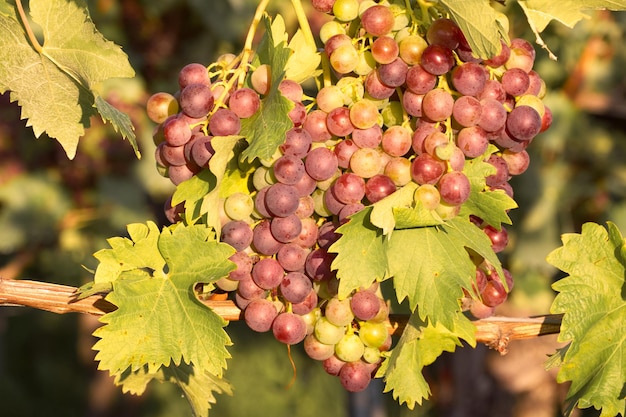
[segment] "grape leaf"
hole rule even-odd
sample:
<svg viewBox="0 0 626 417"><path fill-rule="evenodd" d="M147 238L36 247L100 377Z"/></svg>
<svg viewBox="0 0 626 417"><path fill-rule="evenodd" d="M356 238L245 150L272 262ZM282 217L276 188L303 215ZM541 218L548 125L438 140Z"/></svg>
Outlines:
<svg viewBox="0 0 626 417"><path fill-rule="evenodd" d="M293 127L293 123L287 114L293 109L294 104L280 93L278 86L285 76L285 67L292 51L287 47L284 41L275 46L269 20L265 18L266 32L263 39L258 48L257 64L268 64L271 70L271 79L270 90L262 100L260 109L252 117L242 120L241 133L249 143L249 147L241 153L242 160L254 161L257 157L262 160L270 160L280 144L284 142L286 132Z"/></svg>
<svg viewBox="0 0 626 417"><path fill-rule="evenodd" d="M485 189L486 185L486 177L494 173L495 167L479 158L467 160L463 171L470 181L471 191L469 199L462 205L460 215L463 216L468 216L472 214L478 217L488 224L500 230L501 223L511 224L512 222L508 215L508 211L517 207L517 203L502 190L493 190Z"/></svg>
<svg viewBox="0 0 626 417"><path fill-rule="evenodd" d="M535 35L537 43L547 50L553 60L557 58L550 50L545 43L540 34L552 20L556 20L570 28L573 28L577 22L584 18L589 18L588 14L583 12L587 10L626 10L626 1L622 0L565 0L557 2L546 0L522 0L518 2L526 16L530 27Z"/></svg>
<svg viewBox="0 0 626 417"><path fill-rule="evenodd" d="M474 54L483 59L487 59L498 54L501 49L501 27L497 22L497 16L496 12L490 5L489 0L439 0L451 17L458 25L464 34Z"/></svg>
<svg viewBox="0 0 626 417"><path fill-rule="evenodd" d="M422 373L424 367L434 362L444 351L453 352L457 346L461 346L461 338L467 341L471 346L475 346L475 328L469 320L461 313L456 313L454 317L454 326L452 331L442 326L424 322L414 313L410 318L397 345L393 349L389 358L384 361L376 376L384 375L385 387L384 392L393 391L393 397L401 404L405 403L409 409L413 409L416 403L421 405L423 399L427 399L430 395L430 388Z"/></svg>
<svg viewBox="0 0 626 417"><path fill-rule="evenodd" d="M385 277L386 265L386 243L382 231L370 222L371 207L367 207L352 216L349 221L338 228L336 232L342 235L330 248L329 252L338 253L332 264L332 268L337 270L337 276L339 280L339 289L338 294L340 298L345 298L354 290L362 286L368 287L376 280L381 280Z"/></svg>
<svg viewBox="0 0 626 417"><path fill-rule="evenodd" d="M149 373L145 366L136 371L132 372L128 369L123 373L116 376L115 381L116 385L122 385L122 392L138 395L142 395L148 384L153 380L161 382L170 382L179 385L190 404L196 417L208 417L209 414L210 404L215 403L215 398L214 393L232 395L232 387L226 380L217 377L207 372L198 372L192 364L187 364L183 362L177 366L173 365L161 367L157 373Z"/></svg>
<svg viewBox="0 0 626 417"><path fill-rule="evenodd" d="M496 255L491 248L490 240L480 229L467 219L457 217L439 226L395 230L390 239L387 249L388 275L392 276L397 298L399 302L408 297L410 309L414 312L417 307L421 320L429 319L434 324L440 324L449 329L453 329L455 317L460 310L459 300L463 295L463 288L470 289L475 276L475 266L465 248L471 248L496 266L499 276L503 276L500 264Z"/></svg>
<svg viewBox="0 0 626 417"><path fill-rule="evenodd" d="M551 307L551 313L564 313L558 341L571 343L561 359L561 368L557 377L558 382L571 381L567 397L569 403L568 414L576 406L583 408L594 407L602 410L601 416L626 415L626 248L624 239L614 223L608 223L608 230L598 224L588 223L583 225L581 234L566 234L562 236L563 246L548 254L548 262L570 275L552 285L558 293Z"/></svg>
<svg viewBox="0 0 626 417"><path fill-rule="evenodd" d="M100 361L99 368L109 370L114 376L127 370L136 371L147 365L148 373L155 373L163 366L180 365L182 361L194 364L198 372L208 372L221 378L229 354L225 347L232 343L223 328L225 321L218 315L197 300L194 293L194 285L199 282L213 282L228 274L235 266L228 259L234 251L229 245L217 242L211 238L211 231L202 225L188 226L179 224L172 230L166 228L160 233L157 243L159 255L167 262L163 270L147 272L142 268L143 273L137 275L135 270L122 272L113 282L113 291L106 296L106 300L117 306L117 310L105 315L100 319L105 325L95 330L94 335L100 338L93 347L97 352L96 360ZM150 264L158 263L158 256L154 255L154 259L148 259Z"/></svg>
<svg viewBox="0 0 626 417"><path fill-rule="evenodd" d="M86 5L83 0L31 0L30 5L31 18L42 28L43 46L30 44L14 8L12 16L5 16L9 8L4 7L0 19L0 93L11 90L10 101L17 101L22 108L21 118L28 119L27 126L32 126L35 136L39 137L43 132L59 141L70 159L74 158L79 139L90 124L90 116L97 114L95 105L98 87L105 80L115 77L133 77L134 73L126 56L118 46L107 40L98 32L90 19ZM111 116L110 108L101 104L97 109L106 111L103 117L127 135L136 151L135 134L125 126L120 118Z"/></svg>
<svg viewBox="0 0 626 417"><path fill-rule="evenodd" d="M118 110L100 96L95 96L95 106L104 122L110 122L117 133L119 131L123 138L129 140L137 158L140 159L141 157L136 140L135 141L134 127L128 115Z"/></svg>
<svg viewBox="0 0 626 417"><path fill-rule="evenodd" d="M387 235L393 231L396 221L394 214L394 209L405 207L405 208L410 207L414 200L413 196L417 188L417 184L411 181L410 183L395 191L395 192L372 205L373 209L370 217L371 223L382 229L383 234Z"/></svg>

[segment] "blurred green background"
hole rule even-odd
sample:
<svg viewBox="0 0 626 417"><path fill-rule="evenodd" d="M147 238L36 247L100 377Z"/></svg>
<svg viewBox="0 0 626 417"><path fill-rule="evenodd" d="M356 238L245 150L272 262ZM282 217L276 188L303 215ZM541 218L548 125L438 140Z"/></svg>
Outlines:
<svg viewBox="0 0 626 417"><path fill-rule="evenodd" d="M98 30L124 48L138 77L108 84L108 100L132 117L143 158L137 161L129 144L97 119L80 143L76 158L69 162L57 142L43 137L36 140L7 94L0 96L0 277L28 279L78 286L91 279L88 270L96 267L92 253L107 246L106 238L125 234L125 224L152 220L163 224L162 202L174 191L170 183L155 172L151 134L155 125L146 118L143 106L150 94L159 91L176 92L179 68L190 62L210 63L221 53L239 51L257 1L249 0L89 0L89 9ZM560 234L579 230L584 221L613 222L626 232L626 50L624 46L626 14L598 12L571 30L556 23L549 26L543 37L560 60L550 61L545 51L538 49L536 67L551 91L546 98L555 118L551 129L536 139L530 148L531 167L512 182L520 208L510 213L515 225L508 228L510 243L502 258L515 277L516 289L498 313L519 316L548 313L553 296L550 285L559 275L544 261L547 254L560 245ZM297 367L297 381L288 389L293 373L285 347L266 335L251 334L242 323L230 323L234 345L227 375L236 388L234 397L220 396L210 415L222 417L291 416L383 417L388 416L556 416L566 388L554 383L554 374L543 371L542 361L558 345L554 336L511 344L509 354L502 357L484 347L444 355L426 371L433 390L433 399L415 411L396 406L389 394L382 395L379 380L364 394L348 396L335 378L326 375L319 364L307 359L299 347L292 351ZM8 417L53 416L115 417L134 416L156 417L192 415L186 402L174 386L154 384L142 398L122 394L105 373L97 371L91 348L97 320L88 316L60 315L16 307L0 308L0 415ZM512 35L535 40L515 4L510 9ZM288 0L273 0L271 10L282 14L292 26L296 23ZM324 21L322 16L310 14L314 31Z"/></svg>

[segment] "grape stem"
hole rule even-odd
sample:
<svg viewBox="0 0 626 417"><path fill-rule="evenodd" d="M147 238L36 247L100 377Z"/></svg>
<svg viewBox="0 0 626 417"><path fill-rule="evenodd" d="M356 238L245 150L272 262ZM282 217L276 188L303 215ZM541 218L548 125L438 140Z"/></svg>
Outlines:
<svg viewBox="0 0 626 417"><path fill-rule="evenodd" d="M113 311L117 308L105 299L103 293L77 300L77 288L63 285L29 280L19 280L0 278L0 306L24 306L59 314L70 313L81 313L100 316ZM559 333L563 315L544 315L533 317L505 317L497 316L473 321L476 328L476 341L485 344L504 355L510 341L527 339L546 335ZM242 319L242 311L230 300L199 300L227 321L237 321ZM392 314L389 318L388 327L390 334L401 334L407 324L409 316Z"/></svg>
<svg viewBox="0 0 626 417"><path fill-rule="evenodd" d="M35 36L29 23L22 5L21 0L16 0L16 4L20 18L30 41L33 47L39 54L43 54L43 49L41 45Z"/></svg>

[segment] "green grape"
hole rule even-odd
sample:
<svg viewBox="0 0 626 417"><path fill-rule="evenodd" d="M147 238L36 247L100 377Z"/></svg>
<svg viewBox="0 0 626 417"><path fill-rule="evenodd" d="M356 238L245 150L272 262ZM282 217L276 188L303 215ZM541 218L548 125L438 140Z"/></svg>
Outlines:
<svg viewBox="0 0 626 417"><path fill-rule="evenodd" d="M364 345L370 347L379 348L387 340L388 332L385 322L375 322L367 321L360 324L359 335L360 339Z"/></svg>
<svg viewBox="0 0 626 417"><path fill-rule="evenodd" d="M365 347L359 336L353 333L349 333L344 335L335 345L335 353L338 358L346 362L353 362L359 360L363 355Z"/></svg>
<svg viewBox="0 0 626 417"><path fill-rule="evenodd" d="M227 197L224 203L224 210L227 216L233 220L245 220L250 217L254 209L254 203L252 197L248 194L240 192L236 192Z"/></svg>
<svg viewBox="0 0 626 417"><path fill-rule="evenodd" d="M314 329L314 333L316 338L322 343L329 345L333 345L337 343L342 339L346 332L346 326L337 326L333 324L325 317L321 317L316 323Z"/></svg>
<svg viewBox="0 0 626 417"><path fill-rule="evenodd" d="M364 360L368 363L373 364L380 362L381 358L381 353L379 349L377 348L366 346L364 350L364 352L362 356Z"/></svg>
<svg viewBox="0 0 626 417"><path fill-rule="evenodd" d="M352 21L358 17L359 9L359 0L336 0L333 6L333 14L338 21L347 22Z"/></svg>

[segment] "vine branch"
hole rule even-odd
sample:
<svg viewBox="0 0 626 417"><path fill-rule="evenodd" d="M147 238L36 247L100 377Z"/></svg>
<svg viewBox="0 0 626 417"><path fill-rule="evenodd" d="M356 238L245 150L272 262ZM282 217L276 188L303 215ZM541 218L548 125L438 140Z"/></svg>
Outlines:
<svg viewBox="0 0 626 417"><path fill-rule="evenodd" d="M0 306L24 306L59 314L72 313L81 313L100 316L113 311L117 308L100 294L77 300L77 288L63 285L27 280L4 279L0 277ZM472 321L476 328L476 341L485 344L505 355L509 341L528 339L546 335L559 333L562 319L562 315L542 315L544 316L515 318L495 316L485 319ZM241 319L242 311L230 300L199 300L227 321L236 321ZM388 325L391 334L402 332L407 323L408 315L391 314Z"/></svg>

